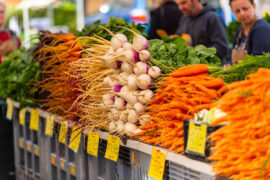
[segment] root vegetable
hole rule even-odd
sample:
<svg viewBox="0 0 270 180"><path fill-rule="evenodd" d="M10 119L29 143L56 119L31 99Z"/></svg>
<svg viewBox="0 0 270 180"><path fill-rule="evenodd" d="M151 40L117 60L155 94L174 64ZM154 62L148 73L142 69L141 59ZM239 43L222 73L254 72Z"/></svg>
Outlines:
<svg viewBox="0 0 270 180"><path fill-rule="evenodd" d="M139 102L138 102L134 104L134 108L137 113L140 114L145 112L146 106Z"/></svg>
<svg viewBox="0 0 270 180"><path fill-rule="evenodd" d="M149 67L146 63L142 62L137 62L134 68L134 72L137 76L141 74L147 74L149 69Z"/></svg>
<svg viewBox="0 0 270 180"><path fill-rule="evenodd" d="M133 65L129 64L131 63L123 62L121 66L121 69L122 71L130 74L133 73Z"/></svg>
<svg viewBox="0 0 270 180"><path fill-rule="evenodd" d="M161 75L161 71L159 67L155 66L154 66L150 67L150 68L148 72L148 76L149 75L153 78L155 79L159 77Z"/></svg>
<svg viewBox="0 0 270 180"><path fill-rule="evenodd" d="M139 52L139 57L140 61L145 62L149 61L151 57L151 55L149 51L147 50L143 50Z"/></svg>
<svg viewBox="0 0 270 180"><path fill-rule="evenodd" d="M134 74L130 74L128 77L128 87L130 90L134 90L138 89L137 83L137 79L135 75Z"/></svg>
<svg viewBox="0 0 270 180"><path fill-rule="evenodd" d="M125 132L127 136L133 136L131 135L135 134L136 130L138 129L136 125L128 122L124 125L125 128Z"/></svg>
<svg viewBox="0 0 270 180"><path fill-rule="evenodd" d="M150 100L154 97L154 95L152 91L147 89L148 90L144 90L140 92L138 97L139 101L143 104L148 104Z"/></svg>
<svg viewBox="0 0 270 180"><path fill-rule="evenodd" d="M137 86L141 89L146 89L150 88L150 87L152 84L152 80L150 76L146 74L141 74L137 79Z"/></svg>
<svg viewBox="0 0 270 180"><path fill-rule="evenodd" d="M137 114L135 110L129 110L128 118L128 122L133 123L137 123L139 119L139 115Z"/></svg>

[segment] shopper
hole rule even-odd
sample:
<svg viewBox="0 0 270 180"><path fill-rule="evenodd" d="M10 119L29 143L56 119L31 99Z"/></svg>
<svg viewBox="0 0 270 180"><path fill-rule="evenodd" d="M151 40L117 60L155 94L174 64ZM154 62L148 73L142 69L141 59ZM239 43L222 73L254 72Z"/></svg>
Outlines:
<svg viewBox="0 0 270 180"><path fill-rule="evenodd" d="M6 6L1 0L0 2L0 63L2 62L3 58L4 57L8 55L11 52L18 49L20 47L21 43L21 42L14 32L8 29L5 25L6 25L5 22Z"/></svg>
<svg viewBox="0 0 270 180"><path fill-rule="evenodd" d="M151 12L150 27L148 34L148 39L155 39L160 38L158 34L157 35L157 30L160 29L164 30L168 35L173 35L177 29L179 20L182 15L181 11L178 9L177 5L174 0L162 0L160 7Z"/></svg>
<svg viewBox="0 0 270 180"><path fill-rule="evenodd" d="M239 60L243 60L247 54L257 55L261 55L265 52L270 52L270 24L264 20L260 19L256 16L255 11L256 6L253 0L230 0L230 5L235 15L237 20L241 23L241 26L236 33L233 43L234 48L232 54L232 60L233 64L237 63Z"/></svg>
<svg viewBox="0 0 270 180"><path fill-rule="evenodd" d="M185 34L189 34L192 42L192 46L195 46L201 44L207 47L215 47L217 50L217 55L221 60L223 64L227 64L228 58L228 45L225 24L215 11L215 10L211 5L206 3L202 4L199 0L176 0L179 8L182 12L185 15L181 17L176 34L180 35Z"/></svg>

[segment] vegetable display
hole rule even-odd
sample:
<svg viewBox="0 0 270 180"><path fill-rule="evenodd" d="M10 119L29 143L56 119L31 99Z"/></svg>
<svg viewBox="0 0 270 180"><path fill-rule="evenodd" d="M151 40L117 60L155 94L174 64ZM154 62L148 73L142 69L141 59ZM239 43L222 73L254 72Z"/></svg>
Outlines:
<svg viewBox="0 0 270 180"><path fill-rule="evenodd" d="M226 123L226 125L215 132L211 136L211 140L214 141L213 153L210 159L214 160L212 164L216 173L227 176L234 180L247 179L270 179L270 163L266 163L269 161L270 153L269 147L270 133L269 129L270 123L268 116L270 109L269 109L270 69L259 69L258 72L248 75L248 80L241 81L232 83L229 87L229 92L227 93L218 101L213 105L216 107L227 114L227 115L215 120L212 124Z"/></svg>
<svg viewBox="0 0 270 180"><path fill-rule="evenodd" d="M208 66L204 64L198 64L183 67L172 73L167 77L164 78L165 82L158 82L159 88L156 93L153 100L151 101L151 105L147 108L149 116L146 116L140 120L144 125L139 128L144 131L134 135L136 136L140 136L139 140L149 144L159 145L162 147L169 148L170 151L174 151L180 153L184 151L183 122L184 119L190 119L194 118L194 114L203 109L210 109L212 101L217 100L220 96L219 90L223 87L224 83L223 79L210 77L208 74L209 70Z"/></svg>

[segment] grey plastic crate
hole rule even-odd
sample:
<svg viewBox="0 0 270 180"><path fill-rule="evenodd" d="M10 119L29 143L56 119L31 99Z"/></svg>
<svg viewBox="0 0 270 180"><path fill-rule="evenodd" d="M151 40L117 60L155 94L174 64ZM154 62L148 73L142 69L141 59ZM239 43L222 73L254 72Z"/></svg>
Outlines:
<svg viewBox="0 0 270 180"><path fill-rule="evenodd" d="M105 154L107 143L106 137L102 136L100 140L98 152L98 157L87 154L87 138L82 135L78 152L75 152L68 147L69 138L67 138L66 144L59 143L59 133L60 127L58 123L55 127L53 137L45 135L46 117L46 113L41 113L39 121L39 131L34 131L29 129L30 117L30 108L26 112L25 125L19 125L19 109L15 108L13 116L14 139L16 172L17 179L65 180L98 180L145 180L147 179L152 180L152 178L148 177L148 172L151 159L150 150L152 146L141 143L137 144L145 146L148 148L139 148L135 145L128 147L121 143L118 160L117 162L112 161L105 158ZM163 180L214 180L213 175L203 174L199 169L193 170L191 166L187 167L180 162L176 161L172 162L166 160ZM148 149L143 152L142 149Z"/></svg>

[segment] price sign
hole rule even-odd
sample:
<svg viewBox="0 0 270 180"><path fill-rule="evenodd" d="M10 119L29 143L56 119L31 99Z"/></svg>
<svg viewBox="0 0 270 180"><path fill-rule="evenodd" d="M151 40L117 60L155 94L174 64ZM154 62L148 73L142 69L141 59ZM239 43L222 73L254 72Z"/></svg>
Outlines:
<svg viewBox="0 0 270 180"><path fill-rule="evenodd" d="M19 124L24 125L25 123L25 117L26 109L24 108L25 109L21 109L19 115Z"/></svg>
<svg viewBox="0 0 270 180"><path fill-rule="evenodd" d="M152 155L150 163L149 174L147 174L151 177L156 179L157 180L162 180L163 178L163 176L165 164L166 155L162 152L154 148L152 148Z"/></svg>
<svg viewBox="0 0 270 180"><path fill-rule="evenodd" d="M117 162L119 153L120 143L120 138L115 136L109 135L108 138L107 147L106 149L105 158L112 160L116 162Z"/></svg>
<svg viewBox="0 0 270 180"><path fill-rule="evenodd" d="M204 156L205 154L206 137L207 133L207 125L205 124L201 124L197 125L192 121L190 121L189 124L189 128L187 144L186 150L189 151L194 152L200 154Z"/></svg>
<svg viewBox="0 0 270 180"><path fill-rule="evenodd" d="M59 137L59 142L61 142L63 144L67 143L66 142L66 137L68 129L68 122L67 121L63 121L61 124L60 132Z"/></svg>
<svg viewBox="0 0 270 180"><path fill-rule="evenodd" d="M99 140L99 135L100 137L99 133L92 131L90 131L88 135L87 147L87 151L89 155L90 154L97 157L98 152Z"/></svg>
<svg viewBox="0 0 270 180"><path fill-rule="evenodd" d="M53 134L54 122L54 117L55 116L47 115L46 121L46 125L45 134L49 135L50 136L54 135Z"/></svg>
<svg viewBox="0 0 270 180"><path fill-rule="evenodd" d="M9 99L7 99L7 112L6 117L11 120L12 119L13 111L13 101Z"/></svg>
<svg viewBox="0 0 270 180"><path fill-rule="evenodd" d="M69 148L75 151L76 152L77 152L79 147L81 136L81 130L79 126L75 126L72 128L72 132L70 141Z"/></svg>
<svg viewBox="0 0 270 180"><path fill-rule="evenodd" d="M31 109L30 125L30 129L33 130L34 130L38 131L39 125L39 113L37 109Z"/></svg>

